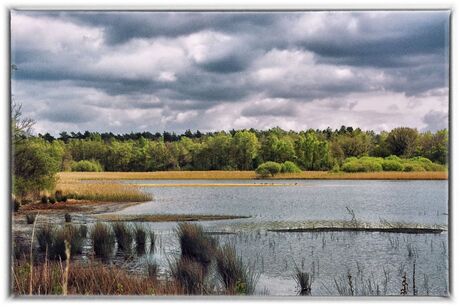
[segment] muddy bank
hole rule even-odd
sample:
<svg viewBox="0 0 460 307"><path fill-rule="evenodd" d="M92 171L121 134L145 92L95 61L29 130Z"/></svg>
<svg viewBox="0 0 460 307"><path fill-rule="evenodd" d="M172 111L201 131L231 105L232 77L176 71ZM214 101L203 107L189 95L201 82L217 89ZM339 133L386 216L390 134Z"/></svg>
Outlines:
<svg viewBox="0 0 460 307"><path fill-rule="evenodd" d="M131 206L139 204L139 202L119 203L101 203L95 202L71 200L65 203L47 204L36 203L22 206L20 210L12 215L12 232L13 238L20 237L29 240L32 233L33 224L27 224L26 216L30 214L36 214L36 227L46 224L61 225L65 225L65 214L67 213L71 215L72 224L85 224L97 222L98 220L96 216L99 214L110 214L124 209Z"/></svg>

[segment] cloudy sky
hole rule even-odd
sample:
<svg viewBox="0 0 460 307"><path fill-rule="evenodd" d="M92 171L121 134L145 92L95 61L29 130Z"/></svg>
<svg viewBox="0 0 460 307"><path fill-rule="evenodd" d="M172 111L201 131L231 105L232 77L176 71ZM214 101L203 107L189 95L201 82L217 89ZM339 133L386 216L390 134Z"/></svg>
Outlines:
<svg viewBox="0 0 460 307"><path fill-rule="evenodd" d="M36 120L35 132L57 134L61 131L110 131L118 133L137 131L171 131L182 132L186 129L206 131L250 128L265 129L276 126L286 129L301 130L312 128L337 128L344 125L379 131L407 125L422 130L436 130L447 127L448 112L449 34L449 12L263 12L157 12L11 11L11 60L17 67L12 78L12 92L15 101L22 104L25 115Z"/></svg>

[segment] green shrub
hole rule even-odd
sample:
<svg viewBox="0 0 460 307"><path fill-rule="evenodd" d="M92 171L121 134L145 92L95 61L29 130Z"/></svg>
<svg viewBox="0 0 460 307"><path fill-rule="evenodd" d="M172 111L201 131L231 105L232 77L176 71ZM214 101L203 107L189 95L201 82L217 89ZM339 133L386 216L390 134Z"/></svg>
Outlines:
<svg viewBox="0 0 460 307"><path fill-rule="evenodd" d="M279 163L271 161L269 161L264 163L263 163L258 166L255 172L262 177L268 177L269 175L273 176L280 172L281 170L281 166Z"/></svg>
<svg viewBox="0 0 460 307"><path fill-rule="evenodd" d="M395 155L392 155L385 157L385 160L391 160L402 162L402 159L399 157Z"/></svg>
<svg viewBox="0 0 460 307"><path fill-rule="evenodd" d="M49 197L49 203L54 204L56 203L56 199L53 197Z"/></svg>
<svg viewBox="0 0 460 307"><path fill-rule="evenodd" d="M281 166L281 172L284 173L300 173L301 171L301 169L294 163L290 161L285 161Z"/></svg>
<svg viewBox="0 0 460 307"><path fill-rule="evenodd" d="M393 159L389 160L384 160L382 163L382 167L384 171L402 171L404 168L402 163L397 160Z"/></svg>
<svg viewBox="0 0 460 307"><path fill-rule="evenodd" d="M101 165L98 161L94 160L81 160L77 162L72 162L71 166L71 170L77 172L100 172L103 170Z"/></svg>
<svg viewBox="0 0 460 307"><path fill-rule="evenodd" d="M342 171L347 172L378 172L383 170L380 160L375 160L370 158L366 158L364 159L358 159L347 162L342 165Z"/></svg>
<svg viewBox="0 0 460 307"><path fill-rule="evenodd" d="M421 172L425 171L425 169L421 164L414 162L406 162L404 163L403 164L403 171L408 172Z"/></svg>

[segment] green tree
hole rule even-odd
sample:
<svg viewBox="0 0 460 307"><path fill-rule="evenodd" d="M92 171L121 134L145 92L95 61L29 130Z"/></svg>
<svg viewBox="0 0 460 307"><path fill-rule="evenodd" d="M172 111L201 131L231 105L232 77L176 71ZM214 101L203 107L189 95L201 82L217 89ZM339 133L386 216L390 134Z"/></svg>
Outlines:
<svg viewBox="0 0 460 307"><path fill-rule="evenodd" d="M304 169L309 170L318 170L325 169L329 168L329 152L328 145L327 141L323 141L318 139L314 132L307 132L302 135L296 143L296 153L298 158L298 162Z"/></svg>
<svg viewBox="0 0 460 307"><path fill-rule="evenodd" d="M392 130L389 134L386 141L389 151L393 154L398 156L411 157L415 152L417 143L418 131L414 129L406 127L400 127Z"/></svg>
<svg viewBox="0 0 460 307"><path fill-rule="evenodd" d="M253 132L245 131L239 131L233 136L232 143L232 158L234 159L234 163L237 169L242 170L248 170L253 169L253 160L255 159L260 145L259 145L257 137Z"/></svg>
<svg viewBox="0 0 460 307"><path fill-rule="evenodd" d="M55 175L59 170L62 158L58 151L54 150L50 144L46 144L43 140L38 140L30 138L18 143L14 146L13 165L13 191L16 196L23 198L29 195L33 197L38 197L41 191L53 189L56 181Z"/></svg>

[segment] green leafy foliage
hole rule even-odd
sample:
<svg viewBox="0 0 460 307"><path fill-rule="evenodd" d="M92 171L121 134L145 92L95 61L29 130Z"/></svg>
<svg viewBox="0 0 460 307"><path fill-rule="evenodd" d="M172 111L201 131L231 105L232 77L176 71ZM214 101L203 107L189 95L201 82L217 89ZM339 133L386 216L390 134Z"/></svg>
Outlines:
<svg viewBox="0 0 460 307"><path fill-rule="evenodd" d="M272 177L279 173L280 172L282 167L279 163L271 161L268 161L258 166L257 170L256 168L256 172L259 176L263 177L267 177L271 175Z"/></svg>
<svg viewBox="0 0 460 307"><path fill-rule="evenodd" d="M297 173L301 172L301 169L293 162L289 161L285 161L281 166L281 173Z"/></svg>
<svg viewBox="0 0 460 307"><path fill-rule="evenodd" d="M98 161L94 160L83 160L76 162L74 161L71 165L71 170L77 172L100 172L103 170L101 165Z"/></svg>
<svg viewBox="0 0 460 307"><path fill-rule="evenodd" d="M388 171L403 171L407 172L420 171L444 171L445 167L439 164L434 163L428 159L423 157L416 157L409 159L402 159L396 156L389 156L384 159L377 157L365 157L357 158L355 157L347 158L342 166L342 171L347 172L365 172Z"/></svg>

